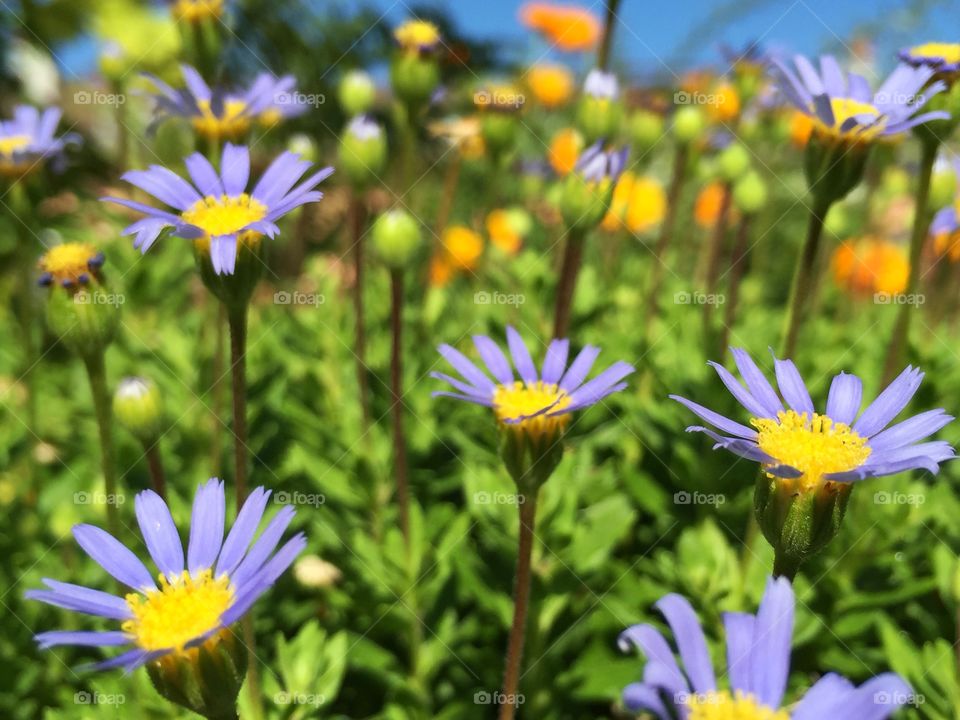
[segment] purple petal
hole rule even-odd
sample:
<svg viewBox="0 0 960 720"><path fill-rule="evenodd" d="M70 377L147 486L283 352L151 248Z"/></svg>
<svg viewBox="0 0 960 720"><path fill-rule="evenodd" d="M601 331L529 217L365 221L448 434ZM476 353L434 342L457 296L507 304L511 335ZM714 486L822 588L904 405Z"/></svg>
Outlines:
<svg viewBox="0 0 960 720"><path fill-rule="evenodd" d="M566 363L569 350L569 340L565 339L554 339L549 345L543 365L542 372L542 378L544 383L552 385L558 384L566 368Z"/></svg>
<svg viewBox="0 0 960 720"><path fill-rule="evenodd" d="M52 647L66 645L95 647L100 646L118 646L130 644L132 639L127 633L120 631L107 631L103 632L91 631L50 631L37 634L34 638L41 649L48 649Z"/></svg>
<svg viewBox="0 0 960 720"><path fill-rule="evenodd" d="M231 583L236 587L242 586L245 581L256 574L276 548L281 539L284 532L296 513L295 508L291 505L284 505L272 519L236 569L230 575Z"/></svg>
<svg viewBox="0 0 960 720"><path fill-rule="evenodd" d="M184 561L182 544L168 507L161 497L150 489L138 494L135 499L135 513L147 548L155 564L168 578L179 577L184 569Z"/></svg>
<svg viewBox="0 0 960 720"><path fill-rule="evenodd" d="M221 172L223 185L228 195L235 196L242 194L245 190L249 180L250 162L249 151L247 147L234 145L228 142L224 147L221 162Z"/></svg>
<svg viewBox="0 0 960 720"><path fill-rule="evenodd" d="M223 615L221 620L224 625L230 625L244 615L258 598L275 583L280 576L306 547L306 539L302 533L298 533L285 544L263 567L256 577L249 582L250 586Z"/></svg>
<svg viewBox="0 0 960 720"><path fill-rule="evenodd" d="M747 352L739 348L731 348L736 365L752 396L767 409L766 417L775 417L784 409L781 401L770 383Z"/></svg>
<svg viewBox="0 0 960 720"><path fill-rule="evenodd" d="M236 519L224 543L218 559L215 575L219 576L223 574L232 572L239 564L251 542L264 513L267 502L271 492L262 487L257 487L247 498Z"/></svg>
<svg viewBox="0 0 960 720"><path fill-rule="evenodd" d="M752 655L752 666L753 688L757 698L764 704L773 708L779 708L786 688L790 665L795 601L792 586L786 578L770 579L756 617L754 635L754 649Z"/></svg>
<svg viewBox="0 0 960 720"><path fill-rule="evenodd" d="M694 610L686 599L676 594L668 594L656 603L657 609L663 614L671 628L688 677L695 692L706 693L716 690L716 679L703 632Z"/></svg>
<svg viewBox="0 0 960 720"><path fill-rule="evenodd" d="M755 417L762 418L776 417L770 415L768 410L764 405L754 398L752 394L747 390L743 386L728 370L718 363L709 360L708 364L714 368L721 380L737 401Z"/></svg>
<svg viewBox="0 0 960 720"><path fill-rule="evenodd" d="M752 659L755 637L755 617L747 613L728 612L723 614L723 620L725 629L727 652L727 667L731 688L735 691L740 691L747 695L756 694L753 679L753 663Z"/></svg>
<svg viewBox="0 0 960 720"><path fill-rule="evenodd" d="M506 331L509 349L515 366L520 377L527 386L535 385L538 379L537 371L529 352L518 332L511 326L507 326Z"/></svg>
<svg viewBox="0 0 960 720"><path fill-rule="evenodd" d="M237 239L236 235L227 235L223 236L215 236L210 238L210 256L213 267L216 274L222 274L231 275L235 272L237 249Z"/></svg>
<svg viewBox="0 0 960 720"><path fill-rule="evenodd" d="M869 438L876 434L892 421L906 406L912 398L922 381L923 374L920 370L908 366L873 402L858 419L853 428L858 434Z"/></svg>
<svg viewBox="0 0 960 720"><path fill-rule="evenodd" d="M486 367L501 385L513 385L514 377L510 364L505 355L497 344L487 336L475 335L473 341Z"/></svg>
<svg viewBox="0 0 960 720"><path fill-rule="evenodd" d="M943 409L935 409L918 414L879 433L870 439L869 445L874 452L901 448L931 435L943 428L953 420L953 416L947 415Z"/></svg>
<svg viewBox="0 0 960 720"><path fill-rule="evenodd" d="M628 363L622 361L618 361L591 380L570 393L570 402L569 411L593 404L609 394L609 391L628 375L634 372L634 367Z"/></svg>
<svg viewBox="0 0 960 720"><path fill-rule="evenodd" d="M104 592L73 584L60 582L45 578L43 581L51 590L30 590L25 593L26 598L77 612L104 617L117 620L126 620L131 618L132 614L129 606L124 599L115 596Z"/></svg>
<svg viewBox="0 0 960 720"><path fill-rule="evenodd" d="M790 360L780 360L774 357L776 378L781 394L791 408L799 414L807 414L810 419L814 413L814 406L809 393L794 363Z"/></svg>
<svg viewBox="0 0 960 720"><path fill-rule="evenodd" d="M438 349L440 353L454 369L455 369L470 383L479 390L488 392L492 395L496 387L494 383L469 360L461 353L449 345L443 344Z"/></svg>
<svg viewBox="0 0 960 720"><path fill-rule="evenodd" d="M220 551L223 540L225 517L224 483L216 478L211 478L208 482L201 486L196 493L193 506L188 547L188 571L194 576L203 570L212 568Z"/></svg>
<svg viewBox="0 0 960 720"><path fill-rule="evenodd" d="M841 372L833 378L828 396L826 408L826 415L834 421L848 425L852 424L860 408L862 400L862 383L858 376Z"/></svg>
<svg viewBox="0 0 960 720"><path fill-rule="evenodd" d="M73 527L73 534L80 547L110 575L120 582L135 590L145 590L156 589L156 585L149 571L134 553L106 531L91 525L81 524Z"/></svg>
<svg viewBox="0 0 960 720"><path fill-rule="evenodd" d="M193 182L204 196L218 198L225 193L224 187L219 175L209 161L201 153L193 153L184 160L185 164Z"/></svg>
<svg viewBox="0 0 960 720"><path fill-rule="evenodd" d="M726 433L739 437L749 439L755 439L758 433L753 429L729 419L697 403L677 395L669 395L670 398L680 403L696 414L710 424Z"/></svg>
<svg viewBox="0 0 960 720"><path fill-rule="evenodd" d="M581 350L565 373L559 384L560 388L568 393L577 389L583 382L586 377L589 373L600 352L599 348L588 345Z"/></svg>

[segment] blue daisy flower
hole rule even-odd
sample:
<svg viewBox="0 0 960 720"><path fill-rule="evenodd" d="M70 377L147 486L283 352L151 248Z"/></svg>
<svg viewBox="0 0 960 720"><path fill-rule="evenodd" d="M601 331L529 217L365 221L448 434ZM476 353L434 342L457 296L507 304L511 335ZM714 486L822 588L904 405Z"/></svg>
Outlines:
<svg viewBox="0 0 960 720"><path fill-rule="evenodd" d="M825 482L848 482L923 468L936 474L940 463L955 457L954 448L946 441L920 441L937 432L954 419L942 409L929 410L887 427L906 407L921 384L923 372L908 366L861 414L862 382L856 375L841 373L833 378L824 414L817 413L806 386L793 362L774 358L776 378L782 400L746 351L732 347L733 356L746 388L721 364L711 362L723 383L739 403L753 416L749 427L678 395L670 395L721 433L701 426L687 427L688 432L705 432L716 442L715 448L724 448L737 455L761 463L768 474L796 484L801 489L813 489Z"/></svg>
<svg viewBox="0 0 960 720"><path fill-rule="evenodd" d="M42 112L33 106L20 105L15 108L12 119L0 121L0 175L12 178L21 177L50 160L58 163L62 161L64 148L69 144L79 142L79 136L71 133L60 137L55 137L55 132L62 114L60 109L55 107L46 108Z"/></svg>
<svg viewBox="0 0 960 720"><path fill-rule="evenodd" d="M324 195L314 188L334 171L331 166L319 170L294 187L312 164L287 151L273 161L250 192L246 190L249 183L250 161L248 148L227 143L224 148L219 174L202 154L196 152L184 160L193 185L165 167L155 165L146 170L128 171L122 178L172 207L176 212L156 208L128 199L108 197L101 198L141 212L148 216L127 227L122 234L135 236L134 246L145 253L165 229L171 229L174 235L208 244L213 268L217 274L232 274L235 269L238 242L255 242L263 235L273 238L280 232L276 220L302 204L319 201Z"/></svg>
<svg viewBox="0 0 960 720"><path fill-rule="evenodd" d="M463 376L461 380L440 372L432 372L431 376L449 383L456 392L434 391L433 396L447 396L492 408L499 423L537 436L553 434L564 429L572 413L595 404L608 396L626 388L623 378L634 371L634 367L620 360L589 381L585 381L600 352L599 348L589 345L583 348L568 367L569 339L555 339L549 344L540 374L520 334L509 325L506 330L509 352L519 380L514 374L510 361L497 344L487 336L477 335L473 337L475 347L492 379L459 351L446 344L439 346L439 353Z"/></svg>
<svg viewBox="0 0 960 720"><path fill-rule="evenodd" d="M99 527L83 524L73 527L74 538L87 554L115 579L133 591L122 598L106 592L45 578L46 589L29 590L25 597L54 606L120 622L119 631L53 631L37 634L36 640L42 649L65 645L130 648L118 655L93 666L97 669L122 667L128 671L171 654L181 654L225 633L271 587L307 544L301 532L276 549L295 512L291 506L284 506L267 525L254 543L254 536L264 514L270 492L261 487L253 491L243 505L232 528L224 540L225 502L223 482L214 478L199 487L193 505L189 539L186 555L169 509L161 497L149 489L137 495L135 502L136 516L149 553L160 574L157 583L143 562L117 539Z"/></svg>
<svg viewBox="0 0 960 720"><path fill-rule="evenodd" d="M574 169L576 173L589 183L600 183L607 181L614 185L625 169L629 149L625 147L618 150L603 150L603 141L598 141L583 151L578 159Z"/></svg>
<svg viewBox="0 0 960 720"><path fill-rule="evenodd" d="M258 75L250 86L244 89L230 90L221 87L211 88L196 69L188 65L182 65L181 70L185 84L184 88L175 89L155 76L144 74L157 90L152 96L156 104L154 126L166 119L179 117L190 121L197 134L213 141L243 139L255 121L270 127L284 119L303 114L308 108L296 92L296 80L290 75L277 77L265 72Z"/></svg>
<svg viewBox="0 0 960 720"><path fill-rule="evenodd" d="M960 43L929 42L901 50L898 56L904 62L915 67L927 67L933 69L937 74L948 75L960 72Z"/></svg>
<svg viewBox="0 0 960 720"><path fill-rule="evenodd" d="M796 73L777 59L770 60L778 80L778 88L796 108L813 119L815 132L830 139L846 142L865 142L902 133L917 125L936 119L947 119L950 115L941 111L916 114L932 97L945 89L944 83L938 80L927 85L935 73L930 67L912 67L906 64L899 65L874 93L865 77L856 73L843 71L833 56L823 55L820 60L819 73L807 58L798 55L794 59Z"/></svg>
<svg viewBox="0 0 960 720"><path fill-rule="evenodd" d="M825 675L788 709L783 704L789 675L795 604L794 592L789 580L770 578L756 615L745 613L724 613L729 689L720 689L702 627L690 603L680 595L668 594L655 605L666 619L674 637L682 665L678 663L673 650L660 632L651 625L641 624L629 628L620 635L619 644L624 653L636 647L646 658L642 681L628 685L623 692L624 705L632 711L648 711L660 720L724 720L728 718L747 720L819 720L842 717L858 720L883 720L912 699L911 688L895 673L886 673L876 676L858 687L839 675L832 673Z"/></svg>

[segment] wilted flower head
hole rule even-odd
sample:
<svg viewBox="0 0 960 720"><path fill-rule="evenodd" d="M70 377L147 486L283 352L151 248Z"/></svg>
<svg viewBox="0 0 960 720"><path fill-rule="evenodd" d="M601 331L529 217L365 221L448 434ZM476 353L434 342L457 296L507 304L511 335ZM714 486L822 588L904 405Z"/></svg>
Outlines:
<svg viewBox="0 0 960 720"><path fill-rule="evenodd" d="M250 158L248 148L227 143L224 147L219 174L202 154L194 153L184 160L193 185L165 167L154 165L147 170L129 171L122 178L172 207L176 212L156 208L128 199L108 197L102 199L145 213L146 217L127 227L123 234L135 236L134 246L145 253L165 229L172 229L173 235L194 240L208 252L215 272L229 275L234 272L238 243L257 244L263 234L274 238L279 232L278 219L295 208L307 203L319 201L324 195L314 188L334 171L332 167L323 168L293 187L312 164L289 152L284 152L273 161L249 193Z"/></svg>
<svg viewBox="0 0 960 720"><path fill-rule="evenodd" d="M794 620L795 598L792 586L786 578L770 578L757 614L733 612L724 614L727 656L726 668L717 676L702 628L693 608L685 598L676 594L665 595L656 605L671 628L681 663L677 662L673 649L658 629L648 624L634 625L620 635L619 644L623 652L638 648L646 658L642 681L630 684L623 691L623 702L629 710L649 712L662 719L677 717L693 720L823 720L837 718L884 720L909 700L911 689L897 674L885 673L874 677L858 687L833 672L825 675L795 703L784 704L788 682ZM719 682L726 675L730 689L722 688Z"/></svg>
<svg viewBox="0 0 960 720"><path fill-rule="evenodd" d="M80 137L72 133L56 138L54 134L62 114L59 108L52 107L44 109L42 113L35 107L27 105L20 105L15 107L12 119L0 121L0 175L10 178L19 178L40 167L47 161L59 162L67 144L78 142Z"/></svg>
<svg viewBox="0 0 960 720"><path fill-rule="evenodd" d="M619 98L619 85L616 76L612 73L607 72L597 69L592 69L587 75L584 84L583 90L586 95L598 99L604 99L613 101Z"/></svg>
<svg viewBox="0 0 960 720"><path fill-rule="evenodd" d="M153 124L175 117L189 120L197 134L206 139L217 142L224 140L240 140L247 134L255 121L270 126L286 118L298 116L307 110L307 105L298 101L295 79L291 76L276 77L268 73L260 73L248 88L235 90L208 86L196 69L188 65L182 65L181 70L185 84L184 88L175 89L153 75L146 75L155 88L156 117Z"/></svg>
<svg viewBox="0 0 960 720"><path fill-rule="evenodd" d="M940 81L926 85L935 73L930 67L898 66L876 92L872 91L866 78L856 73L843 71L833 56L825 55L820 58L820 72L806 58L800 55L794 58L796 73L778 59L771 62L778 76L779 89L793 105L814 119L814 133L825 139L845 143L860 143L900 134L913 127L931 120L949 118L945 112L916 113L935 95L945 89Z"/></svg>

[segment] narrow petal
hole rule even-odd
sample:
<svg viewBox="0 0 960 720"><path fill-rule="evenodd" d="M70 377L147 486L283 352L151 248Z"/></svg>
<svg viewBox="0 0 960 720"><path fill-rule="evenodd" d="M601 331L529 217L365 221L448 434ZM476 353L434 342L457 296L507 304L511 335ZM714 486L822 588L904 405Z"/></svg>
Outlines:
<svg viewBox="0 0 960 720"><path fill-rule="evenodd" d="M876 434L892 421L907 405L919 387L923 377L923 373L917 369L908 366L873 402L863 413L852 428L862 436L871 437Z"/></svg>
<svg viewBox="0 0 960 720"><path fill-rule="evenodd" d="M231 275L235 272L237 248L237 239L236 235L228 235L224 236L210 237L210 256L213 267L216 274L222 274Z"/></svg>
<svg viewBox="0 0 960 720"><path fill-rule="evenodd" d="M221 619L224 625L232 624L246 613L255 601L274 584L279 577L293 562L296 558L306 547L306 539L303 533L298 533L284 544L262 568L253 579L248 582L248 588L224 614Z"/></svg>
<svg viewBox="0 0 960 720"><path fill-rule="evenodd" d="M583 382L586 377L589 373L601 350L594 346L587 345L578 354L564 375L559 384L564 391L571 392L577 389Z"/></svg>
<svg viewBox="0 0 960 720"><path fill-rule="evenodd" d="M100 646L118 646L130 644L132 639L127 633L120 631L107 631L103 632L91 631L50 631L37 634L34 638L41 649L48 649L52 647L66 645L95 647Z"/></svg>
<svg viewBox="0 0 960 720"><path fill-rule="evenodd" d="M862 383L858 376L842 372L833 378L827 400L826 413L833 421L851 425L860 409L862 401Z"/></svg>
<svg viewBox="0 0 960 720"><path fill-rule="evenodd" d="M129 606L124 599L98 590L45 578L43 582L51 590L30 590L25 593L25 598L35 600L66 609L87 614L118 620L130 619L132 615Z"/></svg>
<svg viewBox="0 0 960 720"><path fill-rule="evenodd" d="M708 364L713 367L726 387L740 404L755 417L762 418L766 418L775 417L775 415L769 415L769 410L748 391L741 384L728 370L718 363L711 361Z"/></svg>
<svg viewBox="0 0 960 720"><path fill-rule="evenodd" d="M780 360L774 357L776 378L782 396L793 410L801 414L806 413L810 418L814 413L814 406L808 390L792 360Z"/></svg>
<svg viewBox="0 0 960 720"><path fill-rule="evenodd" d="M219 175L209 161L201 153L193 153L184 160L185 164L193 182L203 195L218 198L226 192Z"/></svg>
<svg viewBox="0 0 960 720"><path fill-rule="evenodd" d="M738 348L730 348L739 372L752 396L767 409L766 417L775 417L784 409L781 401L770 383L750 356L745 350Z"/></svg>
<svg viewBox="0 0 960 720"><path fill-rule="evenodd" d="M222 182L227 194L234 196L242 194L245 190L249 180L250 164L249 149L245 146L234 145L228 142L224 146L221 164L221 174Z"/></svg>
<svg viewBox="0 0 960 720"><path fill-rule="evenodd" d="M518 332L511 326L507 326L506 333L511 356L518 373L526 385L534 385L538 380L537 371L529 352Z"/></svg>
<svg viewBox="0 0 960 720"><path fill-rule="evenodd" d="M754 649L752 655L752 673L754 689L757 698L770 707L779 708L786 688L790 665L795 601L792 586L787 579L781 578L769 580L756 617L754 635Z"/></svg>
<svg viewBox="0 0 960 720"><path fill-rule="evenodd" d="M578 408L595 403L607 395L610 388L616 385L625 377L634 372L634 367L628 363L622 361L618 361L591 380L570 393L570 406Z"/></svg>
<svg viewBox="0 0 960 720"><path fill-rule="evenodd" d="M218 559L215 575L219 576L223 574L232 572L241 561L251 542L264 513L271 492L262 487L257 487L247 498L236 519L224 543Z"/></svg>
<svg viewBox="0 0 960 720"><path fill-rule="evenodd" d="M135 513L147 548L155 564L168 577L180 576L184 569L184 561L182 543L168 507L161 497L151 490L147 490L138 494L135 499Z"/></svg>
<svg viewBox="0 0 960 720"><path fill-rule="evenodd" d="M669 720L671 716L659 696L659 692L656 688L640 683L631 683L624 688L622 696L624 707L633 712L644 710L654 713L658 720Z"/></svg>
<svg viewBox="0 0 960 720"><path fill-rule="evenodd" d="M854 685L841 676L834 673L828 673L819 679L796 705L791 720L821 720L826 717L830 717L830 713L834 711L854 689Z"/></svg>
<svg viewBox="0 0 960 720"><path fill-rule="evenodd" d="M553 385L558 384L561 379L566 368L566 364L569 351L569 339L554 339L549 345L543 365L542 370L542 378L545 383Z"/></svg>
<svg viewBox="0 0 960 720"><path fill-rule="evenodd" d="M290 505L284 505L272 519L236 569L230 575L231 583L238 588L248 579L256 574L276 548L284 532L296 513L295 508Z"/></svg>
<svg viewBox="0 0 960 720"><path fill-rule="evenodd" d="M656 603L656 607L663 614L670 626L680 653L686 673L695 692L706 693L716 690L716 679L703 632L698 619L690 603L684 598L676 594L669 594Z"/></svg>
<svg viewBox="0 0 960 720"><path fill-rule="evenodd" d="M497 344L487 336L475 335L473 341L481 358L488 369L501 385L512 385L514 381L513 373L509 362L506 356Z"/></svg>
<svg viewBox="0 0 960 720"><path fill-rule="evenodd" d="M213 566L222 546L225 520L225 506L224 483L216 478L211 478L208 482L200 487L196 494L192 511L188 552L188 569L192 576Z"/></svg>
<svg viewBox="0 0 960 720"><path fill-rule="evenodd" d="M753 679L753 663L752 658L755 640L755 631L756 619L753 615L746 613L729 612L723 614L723 619L725 630L727 653L727 669L732 689L748 695L755 694L756 690Z"/></svg>
<svg viewBox="0 0 960 720"><path fill-rule="evenodd" d="M939 431L953 420L953 416L947 415L943 409L936 409L921 413L884 430L871 438L869 444L874 451L897 449L918 441Z"/></svg>
<svg viewBox="0 0 960 720"><path fill-rule="evenodd" d="M468 359L461 353L449 345L443 344L438 349L440 353L465 379L479 390L486 391L492 395L496 387L494 383Z"/></svg>
<svg viewBox="0 0 960 720"><path fill-rule="evenodd" d="M91 525L81 524L73 527L73 535L82 549L110 575L120 582L135 590L145 590L156 589L156 585L148 569L134 553L106 531Z"/></svg>
<svg viewBox="0 0 960 720"><path fill-rule="evenodd" d="M726 433L739 437L749 439L755 439L757 436L757 432L751 428L747 427L692 401L677 395L669 395L670 399L677 401L699 416L705 421Z"/></svg>

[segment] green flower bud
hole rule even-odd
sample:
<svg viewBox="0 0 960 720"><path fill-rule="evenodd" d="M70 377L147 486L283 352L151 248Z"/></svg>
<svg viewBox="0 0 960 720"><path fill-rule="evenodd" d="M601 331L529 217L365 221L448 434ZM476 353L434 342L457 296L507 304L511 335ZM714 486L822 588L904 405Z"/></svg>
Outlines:
<svg viewBox="0 0 960 720"><path fill-rule="evenodd" d="M291 136L287 143L287 150L299 156L304 160L314 163L317 162L319 155L316 144L311 137L303 133L296 133Z"/></svg>
<svg viewBox="0 0 960 720"><path fill-rule="evenodd" d="M69 349L85 358L95 356L103 352L112 340L119 323L120 306L124 301L124 295L112 292L106 284L103 272L104 256L91 245L78 243L67 243L51 248L39 261L40 274L39 283L50 288L47 306L47 321L51 331L59 337Z"/></svg>
<svg viewBox="0 0 960 720"><path fill-rule="evenodd" d="M609 139L617 133L622 121L623 109L619 99L619 87L617 79L613 74L595 69L588 74L584 84L584 94L578 106L577 123L587 143L591 143L598 140Z"/></svg>
<svg viewBox="0 0 960 720"><path fill-rule="evenodd" d="M944 207L952 203L957 193L957 176L955 170L949 162L942 158L936 162L931 178L930 193L930 207L935 209Z"/></svg>
<svg viewBox="0 0 960 720"><path fill-rule="evenodd" d="M501 425L499 449L501 457L508 472L522 494L535 498L538 490L549 478L562 459L564 447L562 440L562 429L560 437L555 433L544 433L540 434L525 432L509 425Z"/></svg>
<svg viewBox="0 0 960 720"><path fill-rule="evenodd" d="M439 66L435 57L430 54L418 54L406 52L402 52L395 55L390 68L391 84L398 98L409 107L419 107L427 102L438 85L440 80Z"/></svg>
<svg viewBox="0 0 960 720"><path fill-rule="evenodd" d="M262 235L254 231L243 231L238 235L237 242L235 270L233 274L216 274L210 255L210 241L208 237L202 237L194 240L194 256L202 279L207 288L231 311L239 311L247 305L254 290L263 273L265 265Z"/></svg>
<svg viewBox="0 0 960 720"><path fill-rule="evenodd" d="M750 171L736 182L733 188L733 200L737 208L745 214L754 214L764 207L768 198L768 188L757 171Z"/></svg>
<svg viewBox="0 0 960 720"><path fill-rule="evenodd" d="M146 665L148 674L157 692L166 699L209 720L233 720L237 717L236 704L245 676L247 665L246 649L237 637L237 632L226 629L212 636L201 645L181 653L170 653Z"/></svg>
<svg viewBox="0 0 960 720"><path fill-rule="evenodd" d="M727 146L720 154L718 160L718 164L720 172L723 178L729 182L733 182L742 176L750 168L750 154L742 144L735 142Z"/></svg>
<svg viewBox="0 0 960 720"><path fill-rule="evenodd" d="M493 157L500 157L511 150L515 142L520 127L518 118L511 113L493 111L484 113L481 118L481 133L485 144Z"/></svg>
<svg viewBox="0 0 960 720"><path fill-rule="evenodd" d="M152 444L160 435L162 431L161 425L163 413L161 396L155 384L150 380L139 377L127 377L120 381L113 399L114 418L143 444Z"/></svg>
<svg viewBox="0 0 960 720"><path fill-rule="evenodd" d="M420 225L413 216L402 210L389 210L378 217L374 223L371 232L372 242L375 250L382 260L392 269L401 269L411 262L422 245L423 240Z"/></svg>
<svg viewBox="0 0 960 720"><path fill-rule="evenodd" d="M842 199L859 184L862 179L871 145L864 143L838 142L829 137L821 137L815 132L810 138L806 148L804 160L804 169L808 187L818 202L832 203Z"/></svg>
<svg viewBox="0 0 960 720"><path fill-rule="evenodd" d="M376 97L376 87L369 74L361 70L351 70L346 73L341 80L338 90L338 99L345 113L349 116L354 116L366 113L373 107Z"/></svg>
<svg viewBox="0 0 960 720"><path fill-rule="evenodd" d="M632 115L629 121L629 133L634 146L638 153L645 153L655 146L663 135L665 122L662 116L654 112L645 110L639 110Z"/></svg>
<svg viewBox="0 0 960 720"><path fill-rule="evenodd" d="M685 105L677 110L673 117L672 133L679 143L690 143L700 138L707 127L707 121L701 109L694 105Z"/></svg>
<svg viewBox="0 0 960 720"><path fill-rule="evenodd" d="M385 168L387 157L387 148L385 135L381 127L374 121L364 116L359 116L352 119L341 136L338 168L344 173L355 188L363 188L375 183Z"/></svg>
<svg viewBox="0 0 960 720"><path fill-rule="evenodd" d="M568 227L587 229L594 227L601 221L606 213L612 199L614 183L610 178L605 178L599 181L588 181L578 173L574 172L567 175L562 184L561 205L561 213Z"/></svg>

